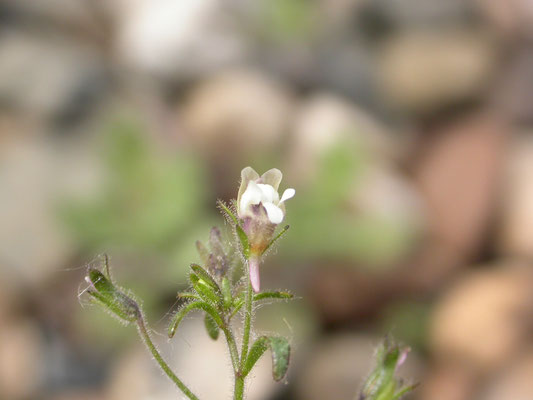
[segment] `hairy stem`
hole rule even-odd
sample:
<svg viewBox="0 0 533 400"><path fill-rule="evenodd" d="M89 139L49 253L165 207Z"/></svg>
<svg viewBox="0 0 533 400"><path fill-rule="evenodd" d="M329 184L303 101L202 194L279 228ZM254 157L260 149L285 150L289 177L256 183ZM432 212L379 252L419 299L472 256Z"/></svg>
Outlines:
<svg viewBox="0 0 533 400"><path fill-rule="evenodd" d="M234 398L234 400L242 400L244 395L244 377L240 375L241 374L237 372L235 376Z"/></svg>
<svg viewBox="0 0 533 400"><path fill-rule="evenodd" d="M155 346L152 341L149 334L144 321L141 316L137 322L138 330L141 337L155 359L163 371L189 399L194 400L199 400L197 396L193 394L189 388L181 381L171 369L160 354Z"/></svg>
<svg viewBox="0 0 533 400"><path fill-rule="evenodd" d="M252 310L253 290L251 282L248 276L245 309L244 331L243 335L241 355L240 366L240 370L242 371L246 361L248 351L250 336L251 328Z"/></svg>
<svg viewBox="0 0 533 400"><path fill-rule="evenodd" d="M247 275L247 282L244 325L244 329L240 362L239 369L235 371L235 377L234 400L243 400L245 379L242 374L248 353L251 329L252 313L253 291L252 285L249 274L249 264L248 262Z"/></svg>
<svg viewBox="0 0 533 400"><path fill-rule="evenodd" d="M228 346L230 353L232 364L234 370L236 375L238 374L239 368L239 356L235 339L233 333L229 327L225 325L222 329L225 335Z"/></svg>

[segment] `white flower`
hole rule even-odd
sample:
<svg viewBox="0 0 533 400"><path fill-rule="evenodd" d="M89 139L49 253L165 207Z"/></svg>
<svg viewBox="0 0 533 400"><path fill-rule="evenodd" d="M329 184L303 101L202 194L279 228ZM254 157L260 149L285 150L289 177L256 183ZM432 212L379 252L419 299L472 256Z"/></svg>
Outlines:
<svg viewBox="0 0 533 400"><path fill-rule="evenodd" d="M286 189L280 199L278 188L282 178L282 173L277 169L272 169L266 172L260 177L251 167L247 167L241 172L242 180L238 198L238 213L240 218L244 218L248 216L254 217L252 206L261 204L265 209L268 219L271 223L276 225L282 222L284 218L285 212L284 202L295 195L295 190L292 188Z"/></svg>

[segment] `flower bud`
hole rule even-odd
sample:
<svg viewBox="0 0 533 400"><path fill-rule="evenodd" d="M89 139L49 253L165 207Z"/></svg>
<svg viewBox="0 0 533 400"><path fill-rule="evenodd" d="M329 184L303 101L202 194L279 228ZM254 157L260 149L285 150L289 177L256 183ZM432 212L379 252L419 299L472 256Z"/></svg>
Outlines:
<svg viewBox="0 0 533 400"><path fill-rule="evenodd" d="M109 277L102 272L95 268L89 267L85 280L90 285L87 291L95 303L99 304L109 311L111 314L116 316L124 322L128 323L137 321L141 316L141 311L136 301L115 286Z"/></svg>
<svg viewBox="0 0 533 400"><path fill-rule="evenodd" d="M377 351L377 362L375 368L367 379L359 396L358 400L396 400L401 398L405 394L414 389L416 385L407 386L403 387L402 381L395 376L398 368L405 362L409 349L390 342L387 338Z"/></svg>
<svg viewBox="0 0 533 400"><path fill-rule="evenodd" d="M224 244L220 230L216 227L213 227L210 232L208 244L208 249L204 244L199 241L196 242L197 249L203 264L210 274L219 279L225 276L230 267L230 253Z"/></svg>

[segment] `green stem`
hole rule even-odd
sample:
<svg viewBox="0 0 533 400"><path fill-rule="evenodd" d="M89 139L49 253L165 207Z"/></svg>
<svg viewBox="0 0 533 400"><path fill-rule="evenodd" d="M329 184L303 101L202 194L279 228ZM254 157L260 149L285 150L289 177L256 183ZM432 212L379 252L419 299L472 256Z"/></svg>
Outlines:
<svg viewBox="0 0 533 400"><path fill-rule="evenodd" d="M244 332L243 334L241 355L239 368L235 370L234 400L242 400L244 395L245 378L242 374L247 358L249 348L252 314L253 290L249 275L249 264L246 272L248 276L247 283L245 306Z"/></svg>
<svg viewBox="0 0 533 400"><path fill-rule="evenodd" d="M241 373L236 373L235 378L234 399L235 400L242 400L244 395L244 377L239 374Z"/></svg>
<svg viewBox="0 0 533 400"><path fill-rule="evenodd" d="M244 367L247 358L251 327L252 309L253 291L250 279L249 278L249 272L248 277L246 297L245 312L244 329L242 345L240 365L240 371L242 371Z"/></svg>
<svg viewBox="0 0 533 400"><path fill-rule="evenodd" d="M231 329L226 326L222 328L222 329L225 335L228 345L232 362L233 368L235 372L236 376L237 375L239 368L239 356L235 339Z"/></svg>
<svg viewBox="0 0 533 400"><path fill-rule="evenodd" d="M138 330L140 335L144 342L163 371L189 399L194 400L199 400L197 396L193 394L190 390L175 374L164 360L161 355L156 348L151 339L143 319L142 320L142 316L137 322Z"/></svg>

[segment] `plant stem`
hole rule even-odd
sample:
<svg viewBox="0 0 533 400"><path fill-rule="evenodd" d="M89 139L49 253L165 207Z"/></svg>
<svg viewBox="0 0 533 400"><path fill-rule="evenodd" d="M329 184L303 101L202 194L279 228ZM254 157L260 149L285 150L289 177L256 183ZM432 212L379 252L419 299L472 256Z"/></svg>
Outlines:
<svg viewBox="0 0 533 400"><path fill-rule="evenodd" d="M163 371L189 399L194 400L199 400L197 396L193 394L190 390L175 374L164 360L161 355L156 348L151 339L147 329L144 321L141 316L137 322L138 330L141 337L148 348L159 365Z"/></svg>
<svg viewBox="0 0 533 400"><path fill-rule="evenodd" d="M235 339L233 333L230 328L226 326L222 328L222 329L225 335L228 345L230 353L232 364L234 370L236 375L238 375L237 374L239 370L239 356Z"/></svg>
<svg viewBox="0 0 533 400"><path fill-rule="evenodd" d="M248 350L250 335L251 327L252 309L253 291L251 282L248 273L246 298L245 311L244 329L242 345L240 365L240 371L242 371L244 367L246 361Z"/></svg>
<svg viewBox="0 0 533 400"><path fill-rule="evenodd" d="M249 264L246 273L247 271L247 282L245 310L244 329L240 362L238 369L235 369L235 377L234 400L242 400L244 395L245 378L242 374L247 357L249 348L252 314L253 290L250 278L249 277Z"/></svg>
<svg viewBox="0 0 533 400"><path fill-rule="evenodd" d="M240 375L240 374L237 370L235 377L234 398L234 400L242 400L244 395L244 377Z"/></svg>

